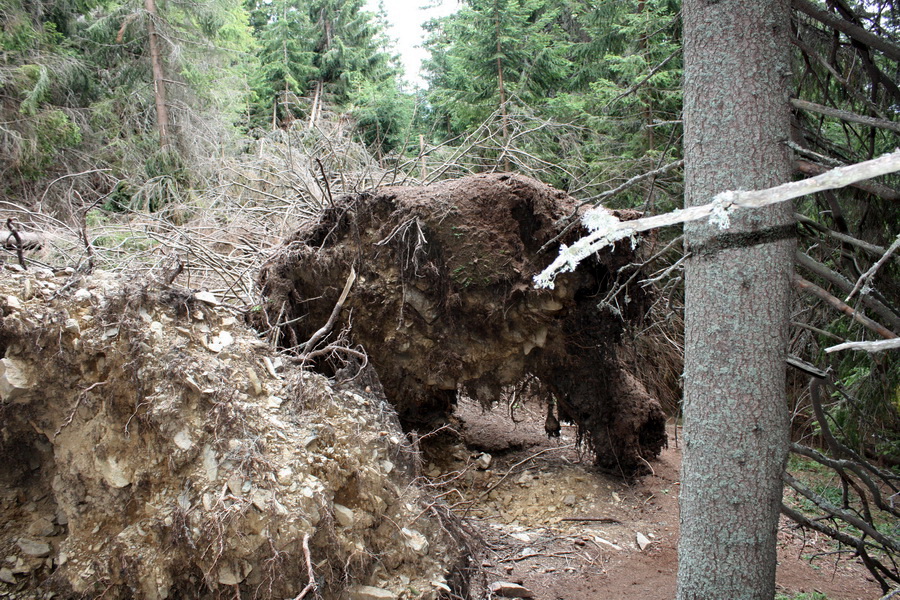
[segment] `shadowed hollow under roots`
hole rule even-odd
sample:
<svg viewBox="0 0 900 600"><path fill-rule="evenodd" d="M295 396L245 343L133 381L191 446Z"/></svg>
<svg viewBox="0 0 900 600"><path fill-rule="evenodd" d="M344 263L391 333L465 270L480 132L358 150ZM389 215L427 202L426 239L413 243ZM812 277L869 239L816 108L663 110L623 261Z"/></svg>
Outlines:
<svg viewBox="0 0 900 600"><path fill-rule="evenodd" d="M556 256L560 242L570 243L584 232L577 227L554 242L577 205L568 195L527 177L497 174L473 176L421 187L388 187L340 198L315 221L300 228L262 269L258 280L266 301L261 319L280 325L281 343L289 348L302 344L327 322L353 267L358 275L334 331L351 323L350 342L363 346L405 428L428 427L450 415L459 393L464 393L491 407L508 389L532 377L547 402L556 401L560 419L577 424L578 438L592 449L599 467L627 476L643 473L665 444L665 416L658 403L615 357L625 323L642 319L648 301L638 286L628 286L610 301L607 297L617 278L626 280L636 258L627 240L582 263L578 270L558 277L554 290L535 290L531 279ZM315 366L331 375L338 366L320 359Z"/></svg>

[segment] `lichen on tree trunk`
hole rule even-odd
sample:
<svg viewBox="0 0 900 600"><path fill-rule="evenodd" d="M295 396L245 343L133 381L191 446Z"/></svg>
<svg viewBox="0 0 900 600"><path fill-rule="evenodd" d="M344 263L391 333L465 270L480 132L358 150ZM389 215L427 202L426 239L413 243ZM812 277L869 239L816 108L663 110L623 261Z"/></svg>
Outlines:
<svg viewBox="0 0 900 600"><path fill-rule="evenodd" d="M585 262L575 272L559 277L555 290L535 290L532 279L556 256L560 242L570 242L583 233L576 228L557 240L566 218L577 210L573 198L525 176L481 175L419 187L390 187L338 199L316 222L302 226L261 271L259 281L266 303L263 317L271 324L281 323L283 345L300 345L328 319L352 266L359 275L343 309L344 323L353 324L348 337L366 350L389 399L396 407L405 426L427 429L450 415L460 392L491 406L507 391L530 377L548 401L556 400L562 420L577 423L579 436L595 452L597 465L625 476L643 472L665 443L664 415L659 405L615 358L625 322L640 320L647 305L643 290L629 285L617 298L618 312L599 304L610 291L620 270L633 269L634 252L627 241ZM317 367L332 373L340 367L319 361Z"/></svg>
<svg viewBox="0 0 900 600"><path fill-rule="evenodd" d="M793 217L790 202L735 215L730 229L722 231L707 223L685 225L686 244L692 255L686 266L684 437L679 554L678 599L771 599L774 595L776 555L775 538L781 495L781 475L788 444L788 423L785 396L785 363L793 242L789 239L737 245L741 232L786 230ZM692 0L684 4L686 206L703 204L724 190L760 189L788 181L791 171L785 142L790 136L786 82L789 75L789 3L782 0L749 3L727 0L715 3Z"/></svg>

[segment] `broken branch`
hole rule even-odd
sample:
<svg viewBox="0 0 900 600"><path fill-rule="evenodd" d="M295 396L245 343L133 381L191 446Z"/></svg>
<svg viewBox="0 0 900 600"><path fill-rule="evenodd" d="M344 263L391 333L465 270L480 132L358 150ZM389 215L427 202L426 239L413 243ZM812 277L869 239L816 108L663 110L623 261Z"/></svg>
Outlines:
<svg viewBox="0 0 900 600"><path fill-rule="evenodd" d="M845 301L849 301L857 291L864 288L867 280L872 277L887 260L890 256L900 245L900 236L899 234L895 240L879 260L859 278L852 290L845 300Z"/></svg>
<svg viewBox="0 0 900 600"><path fill-rule="evenodd" d="M900 338L895 338L885 340L867 341L847 342L825 348L825 353L831 353L844 350L863 350L870 353L874 353L892 349L900 349Z"/></svg>
<svg viewBox="0 0 900 600"><path fill-rule="evenodd" d="M19 264L23 269L28 270L23 255L23 244L22 239L18 230L18 226L13 217L8 217L6 224L7 228L11 236L15 241L15 248Z"/></svg>
<svg viewBox="0 0 900 600"><path fill-rule="evenodd" d="M897 335L880 324L862 314L822 288L812 283L798 275L794 273L793 280L793 285L798 289L812 294L823 300L835 309L844 313L871 330L886 339L890 339L897 338Z"/></svg>
<svg viewBox="0 0 900 600"><path fill-rule="evenodd" d="M820 22L840 31L850 37L880 51L893 60L900 61L900 47L886 39L867 31L863 28L819 8L807 0L793 0L791 4L794 8Z"/></svg>
<svg viewBox="0 0 900 600"><path fill-rule="evenodd" d="M900 133L900 123L878 118L865 116L803 100L793 98L789 100L793 107L800 109L813 112L845 121L862 124L873 127L892 130Z"/></svg>
<svg viewBox="0 0 900 600"><path fill-rule="evenodd" d="M852 184L852 187L865 191L886 200L900 200L900 192L886 185L871 181L863 181ZM796 170L801 173L811 176L819 175L828 171L828 167L812 162L804 160L796 160L794 164Z"/></svg>
<svg viewBox="0 0 900 600"><path fill-rule="evenodd" d="M562 246L558 257L541 273L535 277L535 286L553 288L553 280L557 274L574 270L583 259L618 241L635 236L638 232L715 217L721 225L727 224L727 212L739 209L764 207L821 191L845 187L854 183L900 170L900 150L872 160L838 168L808 179L787 183L767 189L754 191L726 191L716 195L710 203L673 211L669 213L628 221L620 221L607 210L599 207L587 212L583 217L584 224L592 232L569 247Z"/></svg>

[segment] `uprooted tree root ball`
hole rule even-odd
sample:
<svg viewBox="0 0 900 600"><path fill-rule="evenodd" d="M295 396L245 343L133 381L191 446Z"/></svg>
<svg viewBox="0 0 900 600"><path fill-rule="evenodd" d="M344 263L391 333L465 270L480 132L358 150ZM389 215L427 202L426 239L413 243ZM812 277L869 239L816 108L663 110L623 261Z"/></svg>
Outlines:
<svg viewBox="0 0 900 600"><path fill-rule="evenodd" d="M268 329L280 329L282 345L300 350L327 372L341 368L318 349L304 346L329 320L349 280L353 286L343 305L342 320L351 342L365 349L389 398L407 427L427 427L450 415L459 393L464 393L491 407L505 391L534 380L547 401L558 406L559 418L577 424L579 439L586 441L600 467L624 475L642 474L665 443L664 412L615 357L625 323L641 319L647 304L639 285L616 286L617 278L633 267L636 255L627 241L583 262L575 272L559 276L554 290L535 290L532 277L555 258L560 242L571 242L583 233L577 226L564 231L565 220L577 211L573 198L526 176L481 175L420 187L389 187L340 198L317 221L301 227L261 271L259 282L267 301L259 321ZM338 347L330 356L346 357Z"/></svg>
<svg viewBox="0 0 900 600"><path fill-rule="evenodd" d="M207 294L160 292L100 273L88 278L6 271L0 278L0 511L0 556L13 557L0 568L0 588L17 598L351 598L435 598L451 590L464 596L467 553L462 530L416 485L417 453L407 444L393 409L375 391L336 389L324 378L288 363Z"/></svg>

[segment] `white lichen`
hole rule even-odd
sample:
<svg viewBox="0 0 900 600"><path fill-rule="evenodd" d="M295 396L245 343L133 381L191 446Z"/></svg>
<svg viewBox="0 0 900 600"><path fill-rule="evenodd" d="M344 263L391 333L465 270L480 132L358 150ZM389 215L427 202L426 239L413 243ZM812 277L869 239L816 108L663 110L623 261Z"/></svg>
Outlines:
<svg viewBox="0 0 900 600"><path fill-rule="evenodd" d="M715 196L711 204L711 208L712 212L709 218L709 224L717 227L720 229L728 229L730 226L730 219L728 215L727 210L735 203L737 196L736 192L732 191L725 191Z"/></svg>
<svg viewBox="0 0 900 600"><path fill-rule="evenodd" d="M562 273L574 271L583 259L624 238L631 238L633 245L637 243L635 232L604 208L598 207L585 212L581 220L590 233L570 246L561 245L559 256L543 271L534 277L535 287L553 289L555 277Z"/></svg>
<svg viewBox="0 0 900 600"><path fill-rule="evenodd" d="M587 211L582 217L582 222L589 232L593 232L604 231L608 232L618 228L621 222L609 211L602 207L596 207Z"/></svg>

